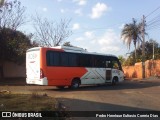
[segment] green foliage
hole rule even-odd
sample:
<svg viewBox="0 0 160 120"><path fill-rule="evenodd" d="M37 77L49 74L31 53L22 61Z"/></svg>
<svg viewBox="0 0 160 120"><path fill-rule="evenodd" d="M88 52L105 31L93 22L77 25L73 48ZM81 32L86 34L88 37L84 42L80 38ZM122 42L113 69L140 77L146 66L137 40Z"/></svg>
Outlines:
<svg viewBox="0 0 160 120"><path fill-rule="evenodd" d="M154 59L160 59L160 48L159 43L158 43L154 40L150 39L150 40L145 42L145 58L146 60L153 59L153 45L154 47ZM137 50L137 60L135 61L141 61L142 59L142 44ZM135 52L133 52L132 57L134 53Z"/></svg>
<svg viewBox="0 0 160 120"><path fill-rule="evenodd" d="M150 39L150 40L145 42L145 59L148 60L153 59L153 45L154 47L154 59L160 59L160 44L158 43L154 40ZM136 49L137 56L135 60L135 51L131 52L130 56L125 60L124 64L125 66L130 65L134 65L135 62L141 62L142 60L142 45L141 45L137 48L139 49Z"/></svg>
<svg viewBox="0 0 160 120"><path fill-rule="evenodd" d="M118 57L118 58L122 66L124 66L126 59L121 55L119 56Z"/></svg>
<svg viewBox="0 0 160 120"><path fill-rule="evenodd" d="M123 66L128 66L136 64L135 63L135 61L133 57L129 56L124 62Z"/></svg>
<svg viewBox="0 0 160 120"><path fill-rule="evenodd" d="M19 31L11 30L13 29L4 28L0 30L0 57L1 55L0 60L3 64L4 61L12 61L18 63L23 63L25 59L25 54L27 49L31 47L32 47L32 45L29 38L26 35Z"/></svg>
<svg viewBox="0 0 160 120"><path fill-rule="evenodd" d="M140 32L141 34L140 30L141 26L140 24L136 24L136 22L133 18L133 23L127 24L125 24L125 25L121 32L121 36L124 42L125 44L126 42L127 47L130 49L131 42L133 42L135 47L136 47L136 43L139 42L140 42L141 38L140 40Z"/></svg>

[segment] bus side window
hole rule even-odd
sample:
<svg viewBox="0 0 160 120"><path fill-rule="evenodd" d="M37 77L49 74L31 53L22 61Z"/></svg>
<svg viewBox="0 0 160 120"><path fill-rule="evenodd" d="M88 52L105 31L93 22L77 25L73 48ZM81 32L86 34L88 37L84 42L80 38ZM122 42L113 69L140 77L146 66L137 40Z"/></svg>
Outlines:
<svg viewBox="0 0 160 120"><path fill-rule="evenodd" d="M68 62L69 66L73 67L77 67L78 65L78 60L76 59L78 59L76 54L72 53L70 53L68 54L69 58L69 61Z"/></svg>
<svg viewBox="0 0 160 120"><path fill-rule="evenodd" d="M69 61L68 58L68 54L66 53L60 53L60 66L68 66L69 63L67 62Z"/></svg>
<svg viewBox="0 0 160 120"><path fill-rule="evenodd" d="M46 59L47 63L47 66L53 66L54 65L53 58L53 52L49 51L47 51L46 57L47 61Z"/></svg>
<svg viewBox="0 0 160 120"><path fill-rule="evenodd" d="M60 56L59 52L47 51L47 56L46 54L47 62L47 66L59 66L60 64L59 60L60 62Z"/></svg>
<svg viewBox="0 0 160 120"><path fill-rule="evenodd" d="M112 61L113 68L116 69L120 69L119 66L118 61Z"/></svg>
<svg viewBox="0 0 160 120"><path fill-rule="evenodd" d="M112 68L112 66L111 61L106 61L106 68Z"/></svg>
<svg viewBox="0 0 160 120"><path fill-rule="evenodd" d="M105 60L103 56L95 56L93 57L94 61L94 67L105 68L106 67L105 63L106 64Z"/></svg>

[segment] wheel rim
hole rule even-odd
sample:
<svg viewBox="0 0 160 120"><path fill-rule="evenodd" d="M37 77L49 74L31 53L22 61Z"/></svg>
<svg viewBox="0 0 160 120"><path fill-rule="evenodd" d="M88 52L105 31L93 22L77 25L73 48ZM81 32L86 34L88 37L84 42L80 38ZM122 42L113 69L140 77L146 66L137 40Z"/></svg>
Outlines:
<svg viewBox="0 0 160 120"><path fill-rule="evenodd" d="M79 82L78 81L74 81L72 85L72 88L78 88L79 86Z"/></svg>
<svg viewBox="0 0 160 120"><path fill-rule="evenodd" d="M77 82L73 84L74 89L75 88L78 88L79 84Z"/></svg>

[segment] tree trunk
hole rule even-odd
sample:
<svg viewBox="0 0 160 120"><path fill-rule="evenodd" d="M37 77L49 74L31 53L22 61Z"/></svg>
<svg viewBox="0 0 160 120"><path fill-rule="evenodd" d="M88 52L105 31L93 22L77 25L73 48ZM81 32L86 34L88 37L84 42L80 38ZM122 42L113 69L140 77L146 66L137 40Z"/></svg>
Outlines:
<svg viewBox="0 0 160 120"><path fill-rule="evenodd" d="M136 45L134 45L135 47L135 60L134 60L136 64L137 60L136 62L137 55L136 48L137 50Z"/></svg>

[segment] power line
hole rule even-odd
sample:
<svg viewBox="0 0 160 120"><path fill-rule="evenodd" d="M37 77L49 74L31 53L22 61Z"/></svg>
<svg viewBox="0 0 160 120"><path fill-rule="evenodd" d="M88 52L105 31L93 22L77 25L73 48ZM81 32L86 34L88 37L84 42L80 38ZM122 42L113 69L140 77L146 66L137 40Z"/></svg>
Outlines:
<svg viewBox="0 0 160 120"><path fill-rule="evenodd" d="M159 19L160 18L160 14L158 14L158 15L146 23L149 24L150 24L155 21Z"/></svg>
<svg viewBox="0 0 160 120"><path fill-rule="evenodd" d="M146 16L145 18L149 17L151 15L159 9L160 9L160 6L158 7Z"/></svg>
<svg viewBox="0 0 160 120"><path fill-rule="evenodd" d="M160 24L160 14L158 14L158 15L149 21L148 20L146 28L147 32L148 30L157 29L158 28L159 30ZM159 9L160 9L160 6L158 7L146 16L145 18L149 17L151 15Z"/></svg>

